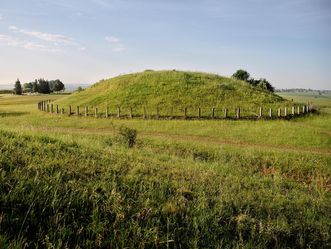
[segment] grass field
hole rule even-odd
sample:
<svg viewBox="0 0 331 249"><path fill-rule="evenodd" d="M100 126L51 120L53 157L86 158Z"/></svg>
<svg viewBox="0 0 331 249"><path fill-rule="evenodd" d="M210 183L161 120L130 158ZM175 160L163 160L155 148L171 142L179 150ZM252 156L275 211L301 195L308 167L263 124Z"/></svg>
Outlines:
<svg viewBox="0 0 331 249"><path fill-rule="evenodd" d="M327 96L304 96L282 94L284 98L305 103L311 100L319 112L293 120L248 121L244 120L126 120L74 117L46 114L37 110L37 102L50 96L22 96L0 95L0 166L1 170L0 191L0 248L66 248L271 248L331 248L331 242L331 98ZM135 146L129 149L119 138L119 131L122 126L137 130L138 134ZM50 99L61 99L62 95L51 95Z"/></svg>

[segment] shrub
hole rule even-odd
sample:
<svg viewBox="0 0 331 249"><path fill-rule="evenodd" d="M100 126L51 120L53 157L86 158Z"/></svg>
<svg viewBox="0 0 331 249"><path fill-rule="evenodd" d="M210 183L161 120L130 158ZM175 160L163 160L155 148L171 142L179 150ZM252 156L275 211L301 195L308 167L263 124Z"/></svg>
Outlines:
<svg viewBox="0 0 331 249"><path fill-rule="evenodd" d="M119 132L119 141L128 146L128 148L132 148L136 143L137 131L134 129L133 129L126 127L120 127Z"/></svg>

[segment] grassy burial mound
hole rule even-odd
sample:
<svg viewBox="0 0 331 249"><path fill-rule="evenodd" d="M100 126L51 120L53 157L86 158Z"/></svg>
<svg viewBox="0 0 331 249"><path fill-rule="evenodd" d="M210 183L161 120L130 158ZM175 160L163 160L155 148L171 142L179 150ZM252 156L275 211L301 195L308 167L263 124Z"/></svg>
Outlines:
<svg viewBox="0 0 331 249"><path fill-rule="evenodd" d="M61 106L65 107L69 105L78 106L90 106L99 107L101 112L108 105L111 110L119 106L124 110L133 109L133 114L142 114L144 106L149 114L155 113L158 106L161 115L182 115L184 108L188 107L188 115L197 115L199 107L202 111L202 115L210 115L211 108L215 107L216 115L223 115L223 108L229 108L229 114L234 113L235 108L240 107L245 115L256 115L258 111L258 107L263 106L266 115L268 108L273 107L276 112L277 107L286 106L290 106L290 102L275 94L257 87L254 87L247 83L242 81L211 74L195 72L171 71L152 71L148 70L141 73L137 73L119 76L111 79L100 81L84 91L76 93L58 102Z"/></svg>

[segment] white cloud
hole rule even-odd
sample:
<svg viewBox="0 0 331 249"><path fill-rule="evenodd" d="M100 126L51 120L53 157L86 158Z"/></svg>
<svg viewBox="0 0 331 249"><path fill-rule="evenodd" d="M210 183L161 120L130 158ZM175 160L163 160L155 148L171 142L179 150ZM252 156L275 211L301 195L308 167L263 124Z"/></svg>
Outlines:
<svg viewBox="0 0 331 249"><path fill-rule="evenodd" d="M120 39L114 36L107 36L106 35L105 40L111 44L112 50L114 52L122 52L126 50L126 48L122 43Z"/></svg>
<svg viewBox="0 0 331 249"><path fill-rule="evenodd" d="M105 40L111 43L119 43L120 41L120 39L116 37L112 36L107 36L106 35Z"/></svg>
<svg viewBox="0 0 331 249"><path fill-rule="evenodd" d="M69 37L59 34L54 34L37 31L31 30L21 29L15 26L10 26L8 27L12 32L21 34L35 38L51 44L56 47L61 46L59 45L71 46L77 48L77 50L81 51L85 51L86 49L87 48L81 46L79 43L75 42L73 38Z"/></svg>
<svg viewBox="0 0 331 249"><path fill-rule="evenodd" d="M91 1L103 7L109 8L110 6L111 8L111 4L106 0L93 0Z"/></svg>
<svg viewBox="0 0 331 249"><path fill-rule="evenodd" d="M31 41L21 40L17 38L11 36L5 35L0 34L0 44L5 45L12 47L18 47L30 50L35 50L45 52L52 52L50 53L60 52L61 50L57 48L49 47L39 43Z"/></svg>
<svg viewBox="0 0 331 249"><path fill-rule="evenodd" d="M112 50L115 52L122 52L126 50L127 49L123 46L117 46L119 47L114 47Z"/></svg>
<svg viewBox="0 0 331 249"><path fill-rule="evenodd" d="M69 37L67 37L63 35L46 33L41 32L37 31L26 30L24 29L20 29L15 26L10 26L9 29L14 32L20 33L25 35L34 37L35 38L49 42L60 43L68 44L72 44L73 43L73 39Z"/></svg>

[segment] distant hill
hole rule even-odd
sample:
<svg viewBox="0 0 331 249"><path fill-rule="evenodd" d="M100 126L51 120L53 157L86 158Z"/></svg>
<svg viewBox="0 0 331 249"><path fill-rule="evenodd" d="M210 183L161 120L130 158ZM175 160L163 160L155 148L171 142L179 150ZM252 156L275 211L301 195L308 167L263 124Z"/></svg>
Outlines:
<svg viewBox="0 0 331 249"><path fill-rule="evenodd" d="M265 107L287 105L289 102L277 95L268 91L252 86L246 82L213 74L197 72L171 71L156 71L146 70L145 72L123 75L110 79L101 81L95 84L83 91L75 93L59 101L58 104L63 105L98 106L103 108L107 105L111 108L118 106L125 108L131 107L137 110L142 110L143 106L154 110L158 105L161 111L168 112L186 107L193 109L200 108L221 108L225 107L230 108L241 107L254 110L259 106Z"/></svg>

